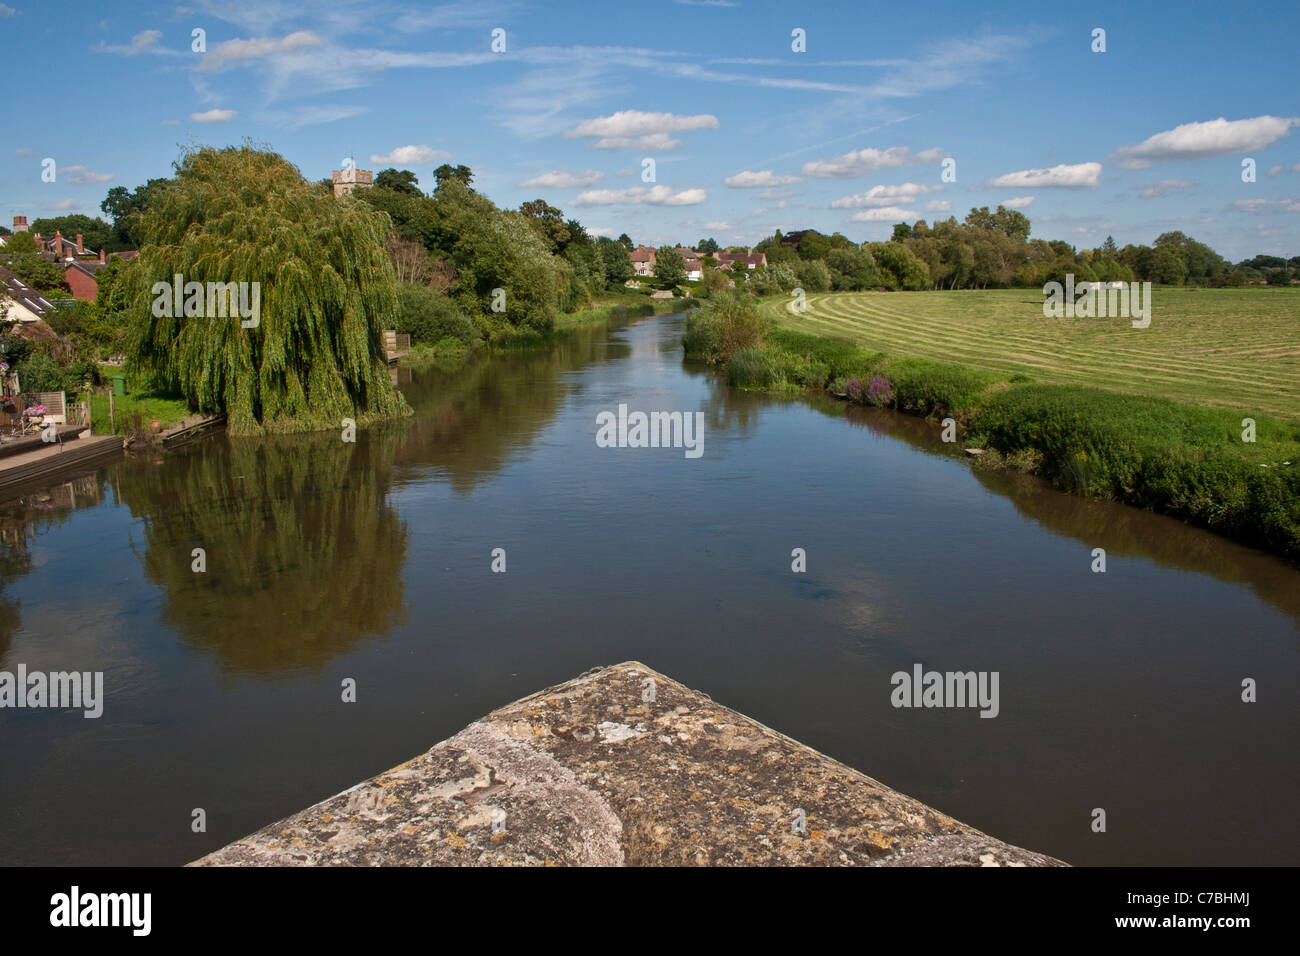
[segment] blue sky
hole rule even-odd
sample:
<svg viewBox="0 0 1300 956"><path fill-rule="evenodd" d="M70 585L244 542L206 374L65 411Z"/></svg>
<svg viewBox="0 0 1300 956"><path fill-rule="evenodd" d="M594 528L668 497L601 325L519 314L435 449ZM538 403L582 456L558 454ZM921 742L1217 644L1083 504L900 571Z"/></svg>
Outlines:
<svg viewBox="0 0 1300 956"><path fill-rule="evenodd" d="M9 66L0 178L2 222L77 211L95 216L108 188L168 175L182 143L237 144L247 137L280 151L310 179L325 178L350 155L361 168L409 167L431 189L433 168L445 161L472 166L478 187L503 207L541 196L597 232L658 244L715 236L722 244L750 244L777 228L840 231L857 241L888 238L893 221L964 216L971 206L1015 202L1033 221L1033 235L1091 248L1111 233L1121 245L1180 228L1234 260L1259 253L1300 254L1300 110L1294 52L1300 7L1293 2L1188 8L1182 4L996 5L759 2L755 0L656 0L652 3L388 2L257 0L174 4L4 1L0 5L0 54ZM1242 159L1256 160L1256 182L1242 182ZM206 52L192 52L194 28L205 30ZM56 181L40 179L46 157L56 160ZM942 182L942 159L955 161L955 182ZM1105 29L1106 53L1091 52L1097 27ZM641 180L646 158L655 160L655 182ZM805 52L794 52L793 30L805 30ZM505 52L491 50L496 29L504 30Z"/></svg>

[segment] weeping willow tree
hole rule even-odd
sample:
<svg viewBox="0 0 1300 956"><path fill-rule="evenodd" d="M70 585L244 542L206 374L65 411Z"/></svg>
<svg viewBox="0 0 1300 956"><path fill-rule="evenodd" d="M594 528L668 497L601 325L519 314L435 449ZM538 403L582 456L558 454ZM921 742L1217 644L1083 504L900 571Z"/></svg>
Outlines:
<svg viewBox="0 0 1300 956"><path fill-rule="evenodd" d="M141 256L130 272L132 334L128 353L131 369L156 387L182 394L197 411L226 413L231 434L248 435L338 428L343 417L363 425L409 413L409 408L390 381L381 334L396 314L394 274L384 248L389 219L350 199L338 200L307 181L281 155L249 146L193 149L182 156L175 175L150 203L140 222ZM245 327L248 316L208 290L201 309L190 309L190 291L184 290L185 308L162 290L179 276L182 284L248 283L243 305L256 304L256 327Z"/></svg>

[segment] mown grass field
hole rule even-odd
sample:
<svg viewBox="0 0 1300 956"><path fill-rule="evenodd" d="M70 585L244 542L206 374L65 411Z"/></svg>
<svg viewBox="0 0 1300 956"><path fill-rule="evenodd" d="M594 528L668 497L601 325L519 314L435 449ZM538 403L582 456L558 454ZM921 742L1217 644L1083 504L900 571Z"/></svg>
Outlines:
<svg viewBox="0 0 1300 956"><path fill-rule="evenodd" d="M892 356L925 358L1008 375L1024 375L1040 383L1089 385L1119 392L1158 396L1196 404L1239 410L1244 417L1262 413L1300 421L1300 290L1280 289L1206 290L1157 287L1153 290L1150 327L1134 330L1127 318L1044 318L1042 293L1036 289L894 293L837 293L809 295L806 313L793 314L789 297L767 299L760 307L763 314L792 330L839 337Z"/></svg>

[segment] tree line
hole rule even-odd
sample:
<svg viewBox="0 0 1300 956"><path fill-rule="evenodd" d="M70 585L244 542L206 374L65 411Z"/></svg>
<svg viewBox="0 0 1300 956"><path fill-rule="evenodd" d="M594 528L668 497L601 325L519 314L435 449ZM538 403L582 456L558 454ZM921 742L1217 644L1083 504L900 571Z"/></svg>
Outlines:
<svg viewBox="0 0 1300 956"><path fill-rule="evenodd" d="M1119 249L1111 236L1096 249L1079 249L1061 240L1030 239L1031 222L1023 213L1000 206L973 208L961 223L954 217L932 223L895 224L890 242L856 243L839 233L828 236L812 229L784 234L779 230L754 246L767 256L768 267L749 276L759 294L790 290L797 286L811 292L868 290L978 289L1040 286L1073 273L1077 281L1147 281L1169 285L1241 286L1263 281L1284 286L1300 276L1300 259L1262 256L1234 265L1208 246L1178 231L1162 233L1151 246L1130 244Z"/></svg>

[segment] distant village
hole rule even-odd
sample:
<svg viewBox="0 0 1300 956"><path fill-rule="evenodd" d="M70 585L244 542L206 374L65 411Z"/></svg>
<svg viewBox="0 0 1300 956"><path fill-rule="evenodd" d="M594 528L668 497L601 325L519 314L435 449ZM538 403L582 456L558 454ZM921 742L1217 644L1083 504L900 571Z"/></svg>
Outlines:
<svg viewBox="0 0 1300 956"><path fill-rule="evenodd" d="M37 232L34 236L40 256L62 268L64 272L64 284L75 299L94 302L98 294L98 275L114 257L128 262L140 254L135 250L109 253L85 248L81 233L70 241L57 230L53 238L46 239ZM32 323L43 319L56 308L55 304L0 265L0 308L4 308L4 318L10 322ZM15 215L11 230L15 234L30 232L27 216ZM9 237L0 235L0 248L6 244Z"/></svg>
<svg viewBox="0 0 1300 956"><path fill-rule="evenodd" d="M738 266L746 270L767 266L767 259L765 253L750 251L742 253L732 253L720 252L712 256L717 262L717 268L721 270L734 270ZM656 263L656 248L641 245L636 247L630 254L636 276L653 277ZM700 281L703 276L703 260L709 256L692 248L677 248L684 259L688 281Z"/></svg>

